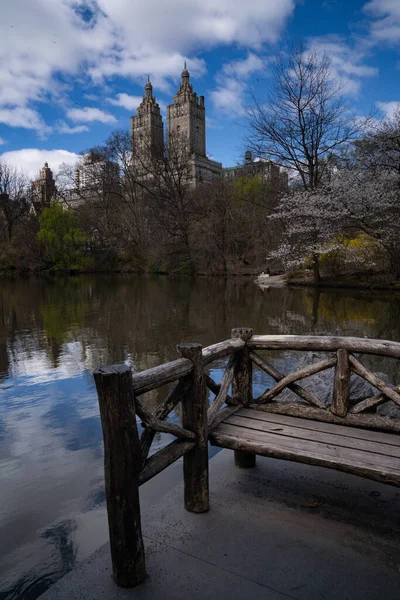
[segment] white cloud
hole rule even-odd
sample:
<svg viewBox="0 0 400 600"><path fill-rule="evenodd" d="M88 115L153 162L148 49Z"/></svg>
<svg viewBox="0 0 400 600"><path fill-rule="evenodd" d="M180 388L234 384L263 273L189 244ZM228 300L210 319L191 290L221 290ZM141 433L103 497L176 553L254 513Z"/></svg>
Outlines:
<svg viewBox="0 0 400 600"><path fill-rule="evenodd" d="M39 113L35 110L25 107L1 108L0 106L0 123L3 123L11 127L20 127L42 131L44 134L47 130L47 127Z"/></svg>
<svg viewBox="0 0 400 600"><path fill-rule="evenodd" d="M218 85L216 90L212 91L210 94L211 99L217 110L221 111L225 111L229 114L239 116L245 115L244 101L246 88L245 84L233 78L227 78Z"/></svg>
<svg viewBox="0 0 400 600"><path fill-rule="evenodd" d="M107 124L117 122L116 118L112 115L97 108L93 107L86 107L82 108L78 108L70 109L67 112L67 117L75 122L91 122L96 121Z"/></svg>
<svg viewBox="0 0 400 600"><path fill-rule="evenodd" d="M231 76L235 76L241 78L245 78L249 77L252 73L263 70L267 61L253 53L249 53L246 59L239 60L226 63L223 67L223 71L226 75Z"/></svg>
<svg viewBox="0 0 400 600"><path fill-rule="evenodd" d="M21 169L26 172L32 180L37 176L39 171L47 161L54 174L56 175L62 162L73 166L79 160L80 156L72 152L60 149L44 150L29 148L15 151L11 151L3 153L0 158L8 163Z"/></svg>
<svg viewBox="0 0 400 600"><path fill-rule="evenodd" d="M363 78L375 77L378 73L377 69L366 64L365 63L367 47L363 42L355 46L338 36L322 36L309 39L309 50L315 50L319 53L325 52L331 63L333 77L339 79L343 85L342 92L348 95L357 96L360 90Z"/></svg>
<svg viewBox="0 0 400 600"><path fill-rule="evenodd" d="M142 101L142 96L131 96L125 93L120 93L114 98L109 98L107 101L111 104L116 106L120 106L126 109L131 111L136 110L139 105Z"/></svg>
<svg viewBox="0 0 400 600"><path fill-rule="evenodd" d="M0 145L4 145L7 144L7 141L3 138L0 137Z"/></svg>
<svg viewBox="0 0 400 600"><path fill-rule="evenodd" d="M263 70L270 59L256 55L255 53L249 52L246 58L230 62L224 64L221 71L216 77L217 83L217 88L210 93L211 100L214 104L217 110L224 111L229 111L226 113L236 116L241 116L245 114L245 98L248 87L248 79L252 74Z"/></svg>
<svg viewBox="0 0 400 600"><path fill-rule="evenodd" d="M377 106L382 113L383 113L385 117L390 119L394 117L396 113L400 113L400 101L392 101L390 102L377 102Z"/></svg>
<svg viewBox="0 0 400 600"><path fill-rule="evenodd" d="M253 0L247 3L242 0L187 0L169 0L166 10L165 0L156 0L152 2L141 0L134 2L127 0L98 0L99 6L123 34L128 49L137 54L142 48L142 55L152 46L156 52L185 52L193 48L207 45L212 46L234 42L248 46L258 46L263 42L277 40L287 19L293 12L296 0L282 0L275 2L263 0Z"/></svg>
<svg viewBox="0 0 400 600"><path fill-rule="evenodd" d="M0 108L3 112L2 122L14 126L22 126L43 131L43 123L31 103L54 101L65 102L70 86L78 80L104 83L105 78L118 75L141 81L150 73L158 89L168 91L171 79L178 77L185 57L194 76L199 76L206 71L204 60L192 57L199 48L206 49L233 43L252 48L260 47L263 42L276 42L294 9L296 0L281 0L277 2L258 0L246 3L239 0L169 0L167 10L164 0L73 0L15 0L2 4L0 26ZM32 112L24 118L18 116L17 109Z"/></svg>
<svg viewBox="0 0 400 600"><path fill-rule="evenodd" d="M371 33L372 37L375 41L400 42L400 4L399 0L372 0L364 6L364 11L369 15L377 19L371 24Z"/></svg>
<svg viewBox="0 0 400 600"><path fill-rule="evenodd" d="M76 134L89 131L88 127L84 125L72 126L68 125L65 121L61 121L56 124L56 125L54 129L59 133L64 134Z"/></svg>

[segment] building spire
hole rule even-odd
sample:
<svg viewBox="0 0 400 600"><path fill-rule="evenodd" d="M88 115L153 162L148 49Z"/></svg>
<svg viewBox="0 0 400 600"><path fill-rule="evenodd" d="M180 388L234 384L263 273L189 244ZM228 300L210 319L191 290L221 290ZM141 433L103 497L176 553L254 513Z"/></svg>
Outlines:
<svg viewBox="0 0 400 600"><path fill-rule="evenodd" d="M189 73L187 69L187 64L185 59L184 64L184 69L182 72L182 83L189 83Z"/></svg>
<svg viewBox="0 0 400 600"><path fill-rule="evenodd" d="M153 91L152 85L150 81L150 75L148 75L148 79L146 84L145 85L145 94L147 98L151 98L152 96L152 89Z"/></svg>

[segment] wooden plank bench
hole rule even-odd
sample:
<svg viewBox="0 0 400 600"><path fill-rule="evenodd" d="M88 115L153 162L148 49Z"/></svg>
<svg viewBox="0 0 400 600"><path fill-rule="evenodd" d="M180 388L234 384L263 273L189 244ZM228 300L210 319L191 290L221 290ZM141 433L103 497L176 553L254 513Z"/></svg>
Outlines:
<svg viewBox="0 0 400 600"><path fill-rule="evenodd" d="M331 468L366 477L382 482L400 486L400 436L357 428L351 428L335 424L315 422L300 418L241 408L221 422L210 434L210 440L212 444L225 448L247 452L269 457L299 462Z"/></svg>
<svg viewBox="0 0 400 600"><path fill-rule="evenodd" d="M203 349L199 344L182 344L178 346L179 359L134 375L127 365L99 368L94 373L99 400L104 440L106 493L114 580L120 585L133 587L145 579L145 559L141 528L138 487L183 456L185 509L194 512L206 512L209 507L208 460L208 443L234 450L236 465L243 467L254 467L256 454L336 469L400 487L400 419L385 417L375 413L378 406L389 401L400 407L400 387L393 388L380 379L360 362L359 353L400 359L400 342L345 337L303 336L257 336L248 328L233 329L231 339ZM259 350L278 351L314 351L326 353L328 357L287 374L280 372L260 354ZM310 390L298 382L328 369L335 369L332 401L327 405ZM350 404L351 377L354 373L376 388L377 394ZM177 382L162 403L151 413L139 397L171 382ZM253 370L254 364L276 382L257 398L253 398ZM217 384L207 372L210 363L229 357L221 382ZM172 434L177 439L150 456L151 445L157 432ZM180 404L181 424L166 422L167 416ZM280 394L287 388L299 399L293 402L280 402ZM137 418L142 421L143 431L139 437ZM215 395L210 405L207 388Z"/></svg>

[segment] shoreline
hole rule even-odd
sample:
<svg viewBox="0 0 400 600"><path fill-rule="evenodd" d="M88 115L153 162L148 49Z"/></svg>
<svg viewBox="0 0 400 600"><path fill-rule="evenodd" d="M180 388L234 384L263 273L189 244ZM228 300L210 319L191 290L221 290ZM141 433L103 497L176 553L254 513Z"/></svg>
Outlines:
<svg viewBox="0 0 400 600"><path fill-rule="evenodd" d="M54 279L68 277L74 278L74 277L94 275L96 276L131 275L143 277L149 277L188 278L194 279L198 277L204 278L208 277L229 279L252 278L253 283L261 289L264 287L287 287L314 288L315 290L334 289L374 290L396 291L400 292L400 281L392 283L388 283L375 281L354 282L322 280L317 284L311 281L291 279L283 280L284 275L269 276L271 281L269 286L268 280L262 281L260 274L256 272L230 273L200 272L191 274L189 273L174 273L162 271L115 270L97 271L67 272L57 272L51 273L47 271L36 272L32 271L21 273L11 270L4 270L0 272L0 279L10 280L19 279L24 279L32 277L36 278ZM279 286L273 282L279 278Z"/></svg>

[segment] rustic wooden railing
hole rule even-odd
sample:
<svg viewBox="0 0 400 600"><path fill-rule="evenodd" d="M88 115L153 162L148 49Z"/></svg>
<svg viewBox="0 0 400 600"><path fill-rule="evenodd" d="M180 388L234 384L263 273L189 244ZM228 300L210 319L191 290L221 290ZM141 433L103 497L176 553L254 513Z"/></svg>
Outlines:
<svg viewBox="0 0 400 600"><path fill-rule="evenodd" d="M135 374L125 365L98 368L94 375L99 401L104 440L105 482L114 581L123 586L133 586L143 581L146 575L138 487L183 456L185 509L199 513L209 509L208 459L208 437L211 431L218 444L218 425L241 407L321 421L400 433L400 420L372 414L371 410L389 399L400 406L400 386L393 389L363 365L354 353L400 358L400 343L348 337L254 335L250 328L232 329L232 338L203 349L199 344L181 344L177 346L179 356L177 360ZM286 375L280 372L259 354L259 350L277 350L320 351L334 355ZM300 385L299 381L330 368L335 368L332 404L326 405L313 393ZM352 373L359 375L377 389L380 393L350 406L350 378ZM161 404L151 414L140 399L141 395L172 382L178 382ZM252 377L253 363L277 382L257 398L252 397ZM205 372L209 364L224 357L230 358L219 385ZM149 457L149 452L156 432L171 434L177 439ZM255 454L237 450L234 459L238 466L247 467L255 464ZM279 394L287 387L299 397L299 402L279 403ZM168 416L181 402L181 425L165 422ZM209 407L207 388L216 395ZM143 431L139 437L136 417L142 421Z"/></svg>

